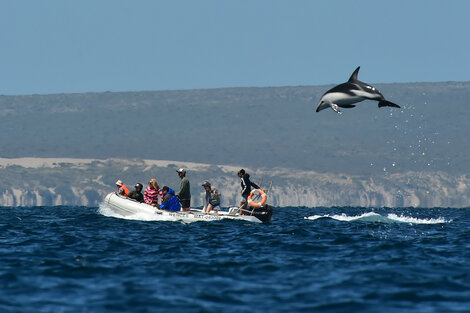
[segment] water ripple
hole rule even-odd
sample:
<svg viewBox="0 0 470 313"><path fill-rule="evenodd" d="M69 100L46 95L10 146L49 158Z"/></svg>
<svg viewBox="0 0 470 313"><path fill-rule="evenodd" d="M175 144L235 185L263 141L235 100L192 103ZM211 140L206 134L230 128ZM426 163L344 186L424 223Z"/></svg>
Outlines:
<svg viewBox="0 0 470 313"><path fill-rule="evenodd" d="M309 208L277 208L272 223L258 224L236 221L222 221L189 223L131 220L102 216L96 208L78 207L37 207L33 208L0 208L0 312L276 312L378 312L464 312L470 307L470 209L421 209Z"/></svg>

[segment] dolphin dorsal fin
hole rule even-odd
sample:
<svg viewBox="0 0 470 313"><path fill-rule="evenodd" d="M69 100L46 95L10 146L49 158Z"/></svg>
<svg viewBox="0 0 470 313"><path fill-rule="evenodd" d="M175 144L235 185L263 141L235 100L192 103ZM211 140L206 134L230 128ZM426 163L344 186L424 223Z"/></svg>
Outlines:
<svg viewBox="0 0 470 313"><path fill-rule="evenodd" d="M360 67L359 65L354 72L352 74L348 81L349 82L353 82L358 81L358 78L357 78Z"/></svg>

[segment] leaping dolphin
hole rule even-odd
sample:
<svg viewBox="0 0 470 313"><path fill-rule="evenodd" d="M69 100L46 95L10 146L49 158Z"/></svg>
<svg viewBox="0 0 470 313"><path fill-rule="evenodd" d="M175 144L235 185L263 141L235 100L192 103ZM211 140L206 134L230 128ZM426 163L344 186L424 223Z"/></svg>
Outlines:
<svg viewBox="0 0 470 313"><path fill-rule="evenodd" d="M367 99L379 101L378 108L386 106L400 108L400 106L385 99L381 93L374 87L366 83L359 81L357 78L360 67L358 67L352 74L348 81L334 87L326 92L322 97L316 110L318 112L329 107L331 107L336 113L343 114L337 107L346 108L353 108L355 107L354 103L360 102Z"/></svg>

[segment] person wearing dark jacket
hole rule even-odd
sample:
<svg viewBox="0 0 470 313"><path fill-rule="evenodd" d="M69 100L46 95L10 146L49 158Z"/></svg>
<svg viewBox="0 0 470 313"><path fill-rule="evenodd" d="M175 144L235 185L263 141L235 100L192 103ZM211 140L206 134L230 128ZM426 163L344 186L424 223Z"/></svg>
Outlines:
<svg viewBox="0 0 470 313"><path fill-rule="evenodd" d="M256 184L250 181L250 174L246 173L244 169L240 169L238 173L237 174L240 179L241 183L241 187L242 191L241 190L240 211L240 215L241 215L245 214L243 213L247 206L247 199L249 195L251 192L251 187L255 188L256 189L260 189L260 187Z"/></svg>
<svg viewBox="0 0 470 313"><path fill-rule="evenodd" d="M186 170L182 168L181 168L177 170L178 175L181 179L180 190L176 195L179 199L182 209L182 211L190 211L190 199L191 201L190 184L190 183L187 177L186 179Z"/></svg>
<svg viewBox="0 0 470 313"><path fill-rule="evenodd" d="M163 198L161 206L160 204L160 209L162 209L170 211L180 211L181 208L179 199L178 198L175 194L174 190L168 187L169 186L165 186L162 188Z"/></svg>
<svg viewBox="0 0 470 313"><path fill-rule="evenodd" d="M128 197L142 203L143 201L144 203L144 197L142 193L143 186L141 183L137 183L134 187L135 187L135 190L131 192L127 195Z"/></svg>

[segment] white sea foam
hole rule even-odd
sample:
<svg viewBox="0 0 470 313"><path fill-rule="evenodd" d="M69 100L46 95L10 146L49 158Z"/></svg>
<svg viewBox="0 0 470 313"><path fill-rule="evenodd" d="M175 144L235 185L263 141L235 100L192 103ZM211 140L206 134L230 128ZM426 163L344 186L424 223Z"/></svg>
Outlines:
<svg viewBox="0 0 470 313"><path fill-rule="evenodd" d="M329 218L334 219L340 221L351 221L368 219L373 218L380 217L382 216L378 214L373 212L369 212L358 216L347 216L344 212L340 215L317 215L306 217L305 218L305 219L314 220L322 218Z"/></svg>
<svg viewBox="0 0 470 313"><path fill-rule="evenodd" d="M388 218L392 220L405 223L418 224L435 224L448 223L452 221L450 220L445 220L444 218L440 217L435 219L431 218L427 219L421 219L412 217L408 217L401 215L399 216L395 214L388 214Z"/></svg>
<svg viewBox="0 0 470 313"><path fill-rule="evenodd" d="M307 217L304 217L304 219L312 220L316 220L322 218L328 218L340 221L350 222L355 221L371 222L392 223L398 223L421 224L436 224L447 223L452 222L441 217L437 218L421 219L422 218L409 217L402 215L399 216L396 214L391 213L386 216L383 216L377 213L373 212L368 212L363 214L355 216L349 216L343 213L340 215L315 215Z"/></svg>

